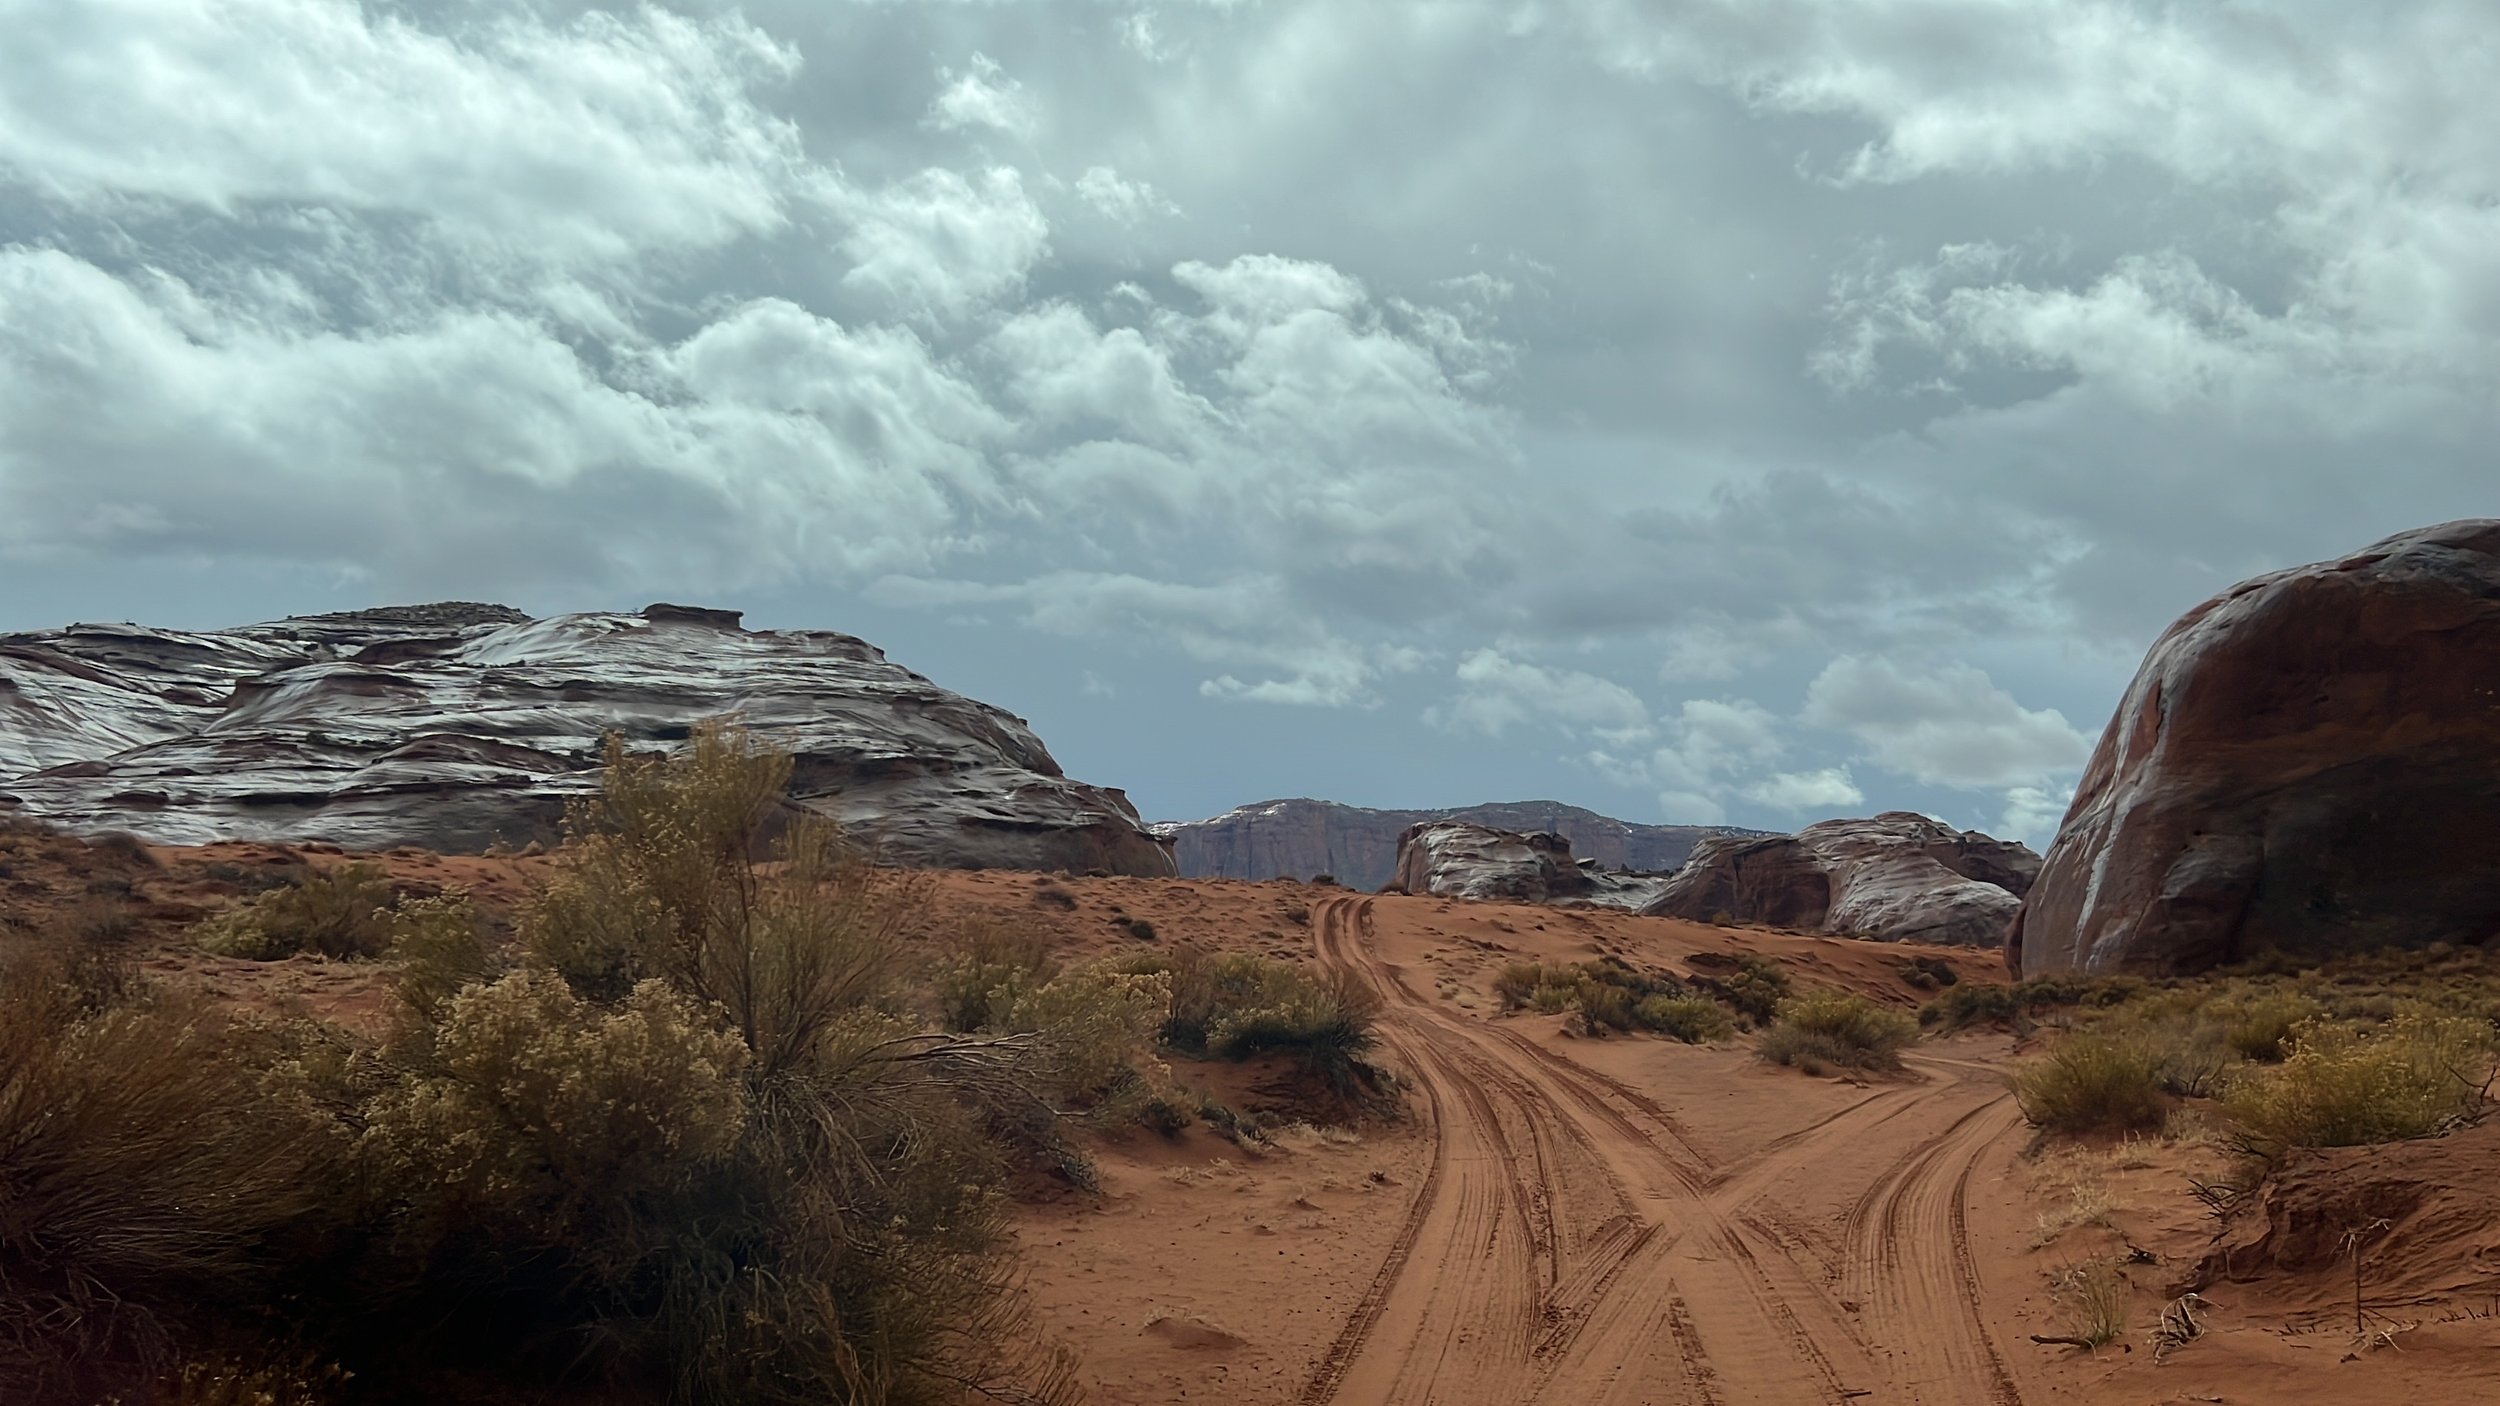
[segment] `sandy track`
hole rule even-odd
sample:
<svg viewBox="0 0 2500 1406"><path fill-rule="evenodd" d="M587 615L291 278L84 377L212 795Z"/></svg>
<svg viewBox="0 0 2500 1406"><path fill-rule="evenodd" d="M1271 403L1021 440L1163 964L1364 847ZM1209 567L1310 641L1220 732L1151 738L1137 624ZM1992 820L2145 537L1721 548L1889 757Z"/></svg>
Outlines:
<svg viewBox="0 0 2500 1406"><path fill-rule="evenodd" d="M1670 1103L1559 1055L1515 1031L1423 997L1375 941L1371 900L1343 895L1320 903L1312 917L1321 962L1362 974L1386 999L1381 1038L1421 1090L1435 1133L1434 1156L1388 1254L1301 1393L1304 1406L1467 1406L1471 1403L1849 1403L1862 1400L1948 1406L2019 1406L2025 1396L1986 1324L1964 1213L1971 1168L2017 1119L2005 1089L1981 1067L1921 1060L1916 1082L1885 1087L1722 1166L1711 1165ZM1848 1180L1857 1197L1836 1225L1793 1213L1774 1192L1801 1177Z"/></svg>

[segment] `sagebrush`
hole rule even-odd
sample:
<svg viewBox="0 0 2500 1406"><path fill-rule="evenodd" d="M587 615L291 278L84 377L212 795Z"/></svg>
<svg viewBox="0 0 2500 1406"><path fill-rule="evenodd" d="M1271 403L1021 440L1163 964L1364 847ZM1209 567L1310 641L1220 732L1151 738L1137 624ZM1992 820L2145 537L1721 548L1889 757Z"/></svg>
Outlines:
<svg viewBox="0 0 2500 1406"><path fill-rule="evenodd" d="M1900 1052L1918 1038L1918 1023L1912 1015L1845 992L1826 990L1796 996L1779 1007L1777 1016L1761 1038L1758 1053L1764 1060L1816 1072L1825 1067L1888 1069L1900 1066Z"/></svg>

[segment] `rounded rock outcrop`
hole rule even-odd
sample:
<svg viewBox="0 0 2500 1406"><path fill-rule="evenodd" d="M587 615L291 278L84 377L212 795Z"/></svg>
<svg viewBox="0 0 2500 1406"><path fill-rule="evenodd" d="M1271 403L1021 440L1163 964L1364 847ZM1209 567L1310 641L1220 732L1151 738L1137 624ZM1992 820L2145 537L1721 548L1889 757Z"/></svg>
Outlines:
<svg viewBox="0 0 2500 1406"><path fill-rule="evenodd" d="M451 852L556 838L567 802L597 788L603 737L617 733L636 751L672 746L708 717L730 716L793 754L792 800L834 818L886 860L927 867L1096 869L1156 877L1175 873L1169 844L1149 833L1120 791L1070 780L1021 718L939 687L855 637L826 631L745 631L738 612L658 603L637 614L576 614L537 619L501 606L450 602L314 616L207 633L100 624L0 637L0 807L83 830L126 830L165 844L234 839L324 841L370 851L411 844Z"/></svg>
<svg viewBox="0 0 2500 1406"><path fill-rule="evenodd" d="M2285 570L2243 583L2188 612L2153 645L2098 744L2039 877L2005 939L2009 965L2021 976L2070 970L2186 973L2274 951L2313 956L2371 947L2486 942L2500 936L2500 519L2475 519L2400 533L2343 559Z"/></svg>
<svg viewBox="0 0 2500 1406"><path fill-rule="evenodd" d="M1914 812L1886 812L1873 817L1827 820L1792 835L1706 840L1643 912L1651 915L1785 927L1878 940L1990 946L2000 941L2039 865L2039 858L2021 844L1954 828Z"/></svg>

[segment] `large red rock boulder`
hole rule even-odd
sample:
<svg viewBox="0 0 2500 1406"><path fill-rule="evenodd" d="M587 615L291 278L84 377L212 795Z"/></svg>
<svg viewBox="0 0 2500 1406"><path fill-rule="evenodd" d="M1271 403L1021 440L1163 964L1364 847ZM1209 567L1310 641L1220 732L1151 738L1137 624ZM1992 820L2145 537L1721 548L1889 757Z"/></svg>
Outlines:
<svg viewBox="0 0 2500 1406"><path fill-rule="evenodd" d="M1912 812L1887 812L1871 818L1827 820L1790 836L1706 840L1644 912L1653 915L1787 927L1883 940L1990 946L1998 943L2039 866L2039 857L2021 844L1954 828Z"/></svg>
<svg viewBox="0 0 2500 1406"><path fill-rule="evenodd" d="M2366 947L2484 942L2500 936L2500 519L2453 522L2392 537L2346 558L2249 580L2188 613L2154 644L2096 749L2034 889L2007 937L2008 963L2022 976L2067 970L2185 973L2271 951L2320 955Z"/></svg>

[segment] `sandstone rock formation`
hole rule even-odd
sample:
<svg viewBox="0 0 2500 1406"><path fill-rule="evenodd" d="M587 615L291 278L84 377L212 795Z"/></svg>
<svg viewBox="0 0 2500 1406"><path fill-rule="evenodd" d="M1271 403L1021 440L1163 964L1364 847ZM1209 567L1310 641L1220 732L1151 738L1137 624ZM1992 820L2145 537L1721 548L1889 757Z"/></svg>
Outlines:
<svg viewBox="0 0 2500 1406"><path fill-rule="evenodd" d="M1725 920L1887 940L1972 945L1997 944L2038 871L2040 858L2021 844L1954 829L1921 814L1888 811L1870 819L1837 819L1816 824L1790 836L1707 840L1643 913L1704 921Z"/></svg>
<svg viewBox="0 0 2500 1406"><path fill-rule="evenodd" d="M450 603L301 618L218 632L179 632L116 624L0 636L0 804L83 830L120 829L168 844L231 838L330 842L366 851L410 844L451 851L553 838L567 800L595 789L602 735L617 730L637 749L682 741L697 721L729 712L794 752L793 797L832 816L895 862L948 867L1100 868L1128 874L1172 874L1169 848L1146 831L1121 792L1070 781L1021 719L938 687L857 638L825 631L744 631L735 612L657 605L637 614L579 614L534 619L500 606Z"/></svg>
<svg viewBox="0 0 2500 1406"><path fill-rule="evenodd" d="M2347 558L2274 573L2242 584L2189 612L2154 644L2099 743L2007 946L2008 962L2025 975L2073 969L2187 972L2277 949L2298 954L2500 938L2500 518L2454 522L2393 536Z"/></svg>
<svg viewBox="0 0 2500 1406"><path fill-rule="evenodd" d="M1633 824L1551 801L1495 803L1450 810L1374 810L1309 799L1289 799L1251 804L1203 821L1158 823L1153 830L1172 840L1182 876L1262 880L1330 874L1352 887L1371 891L1390 881L1397 868L1400 838L1412 825L1433 820L1460 820L1515 834L1553 833L1567 836L1579 859L1593 859L1605 870L1668 873L1680 867L1698 841L1718 833L1755 834L1725 827Z"/></svg>
<svg viewBox="0 0 2500 1406"><path fill-rule="evenodd" d="M1519 834L1461 821L1427 821L1411 826L1400 837L1394 882L1407 892L1457 898L1535 903L1577 902L1609 907L1637 908L1655 896L1664 880L1654 877L1605 872L1594 860L1575 859L1569 839L1550 832Z"/></svg>

